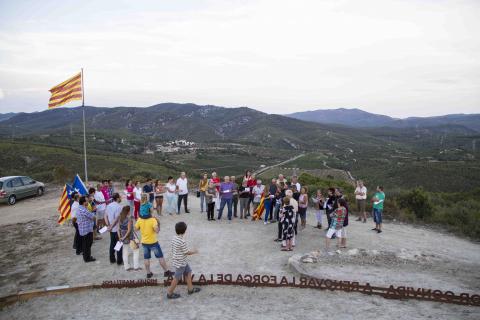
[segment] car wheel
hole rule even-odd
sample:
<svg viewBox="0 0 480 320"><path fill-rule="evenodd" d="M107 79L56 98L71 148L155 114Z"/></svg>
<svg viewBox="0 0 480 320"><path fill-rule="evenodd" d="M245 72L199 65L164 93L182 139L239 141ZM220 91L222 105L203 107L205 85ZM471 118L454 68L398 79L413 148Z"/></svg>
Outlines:
<svg viewBox="0 0 480 320"><path fill-rule="evenodd" d="M14 205L16 202L16 196L14 195L10 195L8 198L8 204L10 205Z"/></svg>
<svg viewBox="0 0 480 320"><path fill-rule="evenodd" d="M44 193L44 189L41 187L40 186L37 190L37 196L42 196Z"/></svg>

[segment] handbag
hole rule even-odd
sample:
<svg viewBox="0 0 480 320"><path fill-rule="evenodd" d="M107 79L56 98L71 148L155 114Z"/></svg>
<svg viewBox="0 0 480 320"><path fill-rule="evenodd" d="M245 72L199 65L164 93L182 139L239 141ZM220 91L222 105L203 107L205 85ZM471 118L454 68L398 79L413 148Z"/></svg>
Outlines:
<svg viewBox="0 0 480 320"><path fill-rule="evenodd" d="M197 198L201 197L200 196L200 191L197 191L196 194Z"/></svg>
<svg viewBox="0 0 480 320"><path fill-rule="evenodd" d="M133 231L134 238L129 243L131 249L133 250L137 250L139 247L139 241L137 236L135 232Z"/></svg>

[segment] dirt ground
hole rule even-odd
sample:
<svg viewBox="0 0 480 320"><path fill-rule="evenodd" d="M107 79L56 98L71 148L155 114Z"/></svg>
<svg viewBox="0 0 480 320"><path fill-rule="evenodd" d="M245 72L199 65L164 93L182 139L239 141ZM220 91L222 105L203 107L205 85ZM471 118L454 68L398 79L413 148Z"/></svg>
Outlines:
<svg viewBox="0 0 480 320"><path fill-rule="evenodd" d="M370 230L372 226L351 220L349 228L349 248L329 256L324 250L324 232L312 227L315 223L313 211L309 211L307 228L299 234L298 243L293 253L280 252L277 242L273 242L277 226L242 220L208 222L198 209L198 199L189 197L191 213L172 216L162 216L159 241L169 263L170 241L174 234L174 224L183 219L188 225L187 242L200 251L189 259L195 273L211 273L296 275L288 262L291 256L321 250L319 263L300 264L301 272L324 278L369 282L373 285L386 286L390 284L474 293L480 293L480 244L428 229L386 222L384 232L379 235ZM285 319L296 316L308 319L330 318L336 316L346 319L370 318L389 319L435 318L440 319L479 319L480 308L410 300L398 301L352 293L329 292L306 289L221 287L209 286L197 295L187 297L182 287L183 298L174 302L166 300L164 287L133 289L108 289L51 297L38 298L8 307L0 312L0 319L79 319L89 315L99 319L114 317L118 319L144 318L159 315L172 319L250 319L262 314L261 319ZM120 266L110 264L108 257L109 238L94 242L92 253L97 259L95 263L85 264L80 256L76 256L72 247L74 229L68 225L60 226L56 224L59 190L55 190L42 197L20 201L13 207L0 205L0 232L4 240L0 250L0 294L3 295L21 290L68 284L73 285L119 279L141 279L145 277L145 271L127 272ZM161 269L156 262L152 272L161 280Z"/></svg>

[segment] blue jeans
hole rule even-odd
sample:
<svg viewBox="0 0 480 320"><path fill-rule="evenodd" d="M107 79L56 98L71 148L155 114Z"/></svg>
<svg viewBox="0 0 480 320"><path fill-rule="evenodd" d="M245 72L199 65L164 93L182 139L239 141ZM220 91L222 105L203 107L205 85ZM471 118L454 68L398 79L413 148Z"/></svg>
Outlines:
<svg viewBox="0 0 480 320"><path fill-rule="evenodd" d="M218 214L218 219L221 219L223 212L223 211L225 204L227 204L228 212L228 219L231 220L232 218L232 199L227 199L223 198L221 199L220 208Z"/></svg>
<svg viewBox="0 0 480 320"><path fill-rule="evenodd" d="M382 213L383 209L378 209L374 208L373 210L373 214L374 222L377 224L382 224Z"/></svg>
<svg viewBox="0 0 480 320"><path fill-rule="evenodd" d="M163 258L163 253L161 248L158 242L151 244L142 244L144 255L144 259L146 260L151 258L151 251L153 251L156 258Z"/></svg>
<svg viewBox="0 0 480 320"><path fill-rule="evenodd" d="M272 206L272 201L270 200L266 200L264 201L265 213L265 221L266 223L268 219L270 214L271 204Z"/></svg>

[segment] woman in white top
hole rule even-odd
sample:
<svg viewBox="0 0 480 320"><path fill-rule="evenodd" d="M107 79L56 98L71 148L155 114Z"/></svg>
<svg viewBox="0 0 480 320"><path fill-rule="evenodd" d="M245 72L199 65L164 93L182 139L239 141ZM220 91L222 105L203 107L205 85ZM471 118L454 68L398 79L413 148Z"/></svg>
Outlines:
<svg viewBox="0 0 480 320"><path fill-rule="evenodd" d="M167 213L168 214L172 215L172 214L177 212L176 206L177 204L177 187L175 183L174 182L173 177L169 176L167 184L165 186L166 207L165 209Z"/></svg>
<svg viewBox="0 0 480 320"><path fill-rule="evenodd" d="M137 221L138 218L140 206L140 204L142 193L142 189L140 186L140 182L136 180L134 190L133 189L134 198L134 217Z"/></svg>

